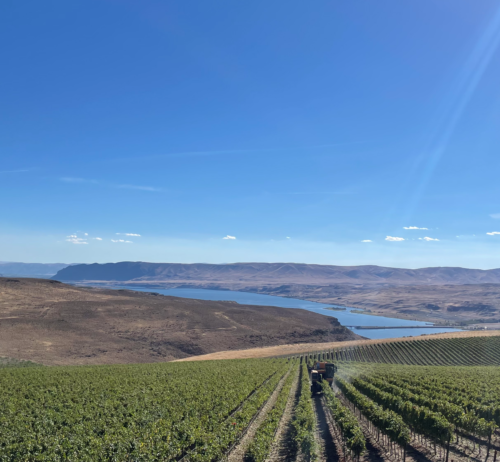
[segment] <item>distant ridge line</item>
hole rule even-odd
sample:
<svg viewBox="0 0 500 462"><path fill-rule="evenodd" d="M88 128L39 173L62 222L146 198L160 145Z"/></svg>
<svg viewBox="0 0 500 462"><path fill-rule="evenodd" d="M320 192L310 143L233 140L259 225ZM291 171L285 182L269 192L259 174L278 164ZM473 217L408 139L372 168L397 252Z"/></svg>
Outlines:
<svg viewBox="0 0 500 462"><path fill-rule="evenodd" d="M289 263L241 263L219 264L197 263L189 264L175 263L119 262L102 264L77 264L59 270L53 278L61 281L84 282L102 282L169 283L175 282L192 283L198 282L213 283L284 284L303 284L318 285L341 284L387 284L391 285L410 284L430 285L445 284L500 284L500 268L485 270L456 267L435 267L411 269L384 267L373 265L351 266L343 266Z"/></svg>

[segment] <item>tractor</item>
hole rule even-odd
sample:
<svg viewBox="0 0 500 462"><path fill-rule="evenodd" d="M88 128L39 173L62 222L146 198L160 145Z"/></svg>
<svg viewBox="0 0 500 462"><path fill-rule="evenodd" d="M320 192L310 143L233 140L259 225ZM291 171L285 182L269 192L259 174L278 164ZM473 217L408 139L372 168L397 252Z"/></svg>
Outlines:
<svg viewBox="0 0 500 462"><path fill-rule="evenodd" d="M321 383L324 379L326 381L331 385L332 384L334 375L337 370L337 366L332 363L322 362L317 362L311 371L311 380L312 384L311 387L311 391L313 394L316 393L321 392L322 388Z"/></svg>

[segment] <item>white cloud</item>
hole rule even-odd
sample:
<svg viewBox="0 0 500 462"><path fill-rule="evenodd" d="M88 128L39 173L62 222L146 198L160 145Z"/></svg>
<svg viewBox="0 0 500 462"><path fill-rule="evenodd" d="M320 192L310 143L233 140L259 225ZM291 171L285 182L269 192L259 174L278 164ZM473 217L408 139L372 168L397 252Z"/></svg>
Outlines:
<svg viewBox="0 0 500 462"><path fill-rule="evenodd" d="M88 233L84 233L85 236L88 236Z"/></svg>
<svg viewBox="0 0 500 462"><path fill-rule="evenodd" d="M102 238L98 237L94 238L93 239L100 241L102 241Z"/></svg>
<svg viewBox="0 0 500 462"><path fill-rule="evenodd" d="M432 241L439 241L439 239L435 238L427 237L423 237L425 238L419 238L419 240Z"/></svg>
<svg viewBox="0 0 500 462"><path fill-rule="evenodd" d="M290 239L292 238L287 236L286 239Z"/></svg>
<svg viewBox="0 0 500 462"><path fill-rule="evenodd" d="M88 244L87 239L88 238L81 238L76 235L78 234L72 234L67 236L66 237L66 241L71 243L74 244Z"/></svg>
<svg viewBox="0 0 500 462"><path fill-rule="evenodd" d="M494 219L500 219L500 213L492 213L494 214L490 214L490 217Z"/></svg>
<svg viewBox="0 0 500 462"><path fill-rule="evenodd" d="M131 241L120 239L116 240L112 239L110 240L114 243L134 243Z"/></svg>
<svg viewBox="0 0 500 462"><path fill-rule="evenodd" d="M404 241L405 239L400 237L396 237L388 236L384 239L387 241Z"/></svg>
<svg viewBox="0 0 500 462"><path fill-rule="evenodd" d="M371 240L362 240L361 242L365 243L369 243L373 241Z"/></svg>
<svg viewBox="0 0 500 462"><path fill-rule="evenodd" d="M500 235L500 232L496 232L497 231L493 232L488 232L485 234L493 236L494 235Z"/></svg>
<svg viewBox="0 0 500 462"><path fill-rule="evenodd" d="M141 235L140 234L128 233L116 233L116 235L121 235L130 236L137 237L141 237Z"/></svg>
<svg viewBox="0 0 500 462"><path fill-rule="evenodd" d="M86 239L80 238L79 238L75 235L70 235L69 237L68 235L66 241L75 244L88 244L88 242L86 242Z"/></svg>
<svg viewBox="0 0 500 462"><path fill-rule="evenodd" d="M411 226L407 227L403 227L403 229L408 230L428 230L428 228L426 228L422 227L422 228L414 226Z"/></svg>
<svg viewBox="0 0 500 462"><path fill-rule="evenodd" d="M222 238L222 239L227 240L236 240L236 237L228 235L227 236Z"/></svg>

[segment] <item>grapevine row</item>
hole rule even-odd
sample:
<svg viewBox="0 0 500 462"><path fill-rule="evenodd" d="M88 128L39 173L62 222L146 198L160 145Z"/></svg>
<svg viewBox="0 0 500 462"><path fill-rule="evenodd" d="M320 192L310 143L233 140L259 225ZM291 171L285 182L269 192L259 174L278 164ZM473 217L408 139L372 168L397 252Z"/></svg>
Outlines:
<svg viewBox="0 0 500 462"><path fill-rule="evenodd" d="M268 456L272 445L275 434L279 425L289 398L291 388L298 372L298 362L289 374L282 388L275 404L257 430L253 439L246 451L245 458L246 462L264 462Z"/></svg>
<svg viewBox="0 0 500 462"><path fill-rule="evenodd" d="M335 395L330 385L327 381L323 381L322 386L324 395L324 399L327 407L331 413L335 423L338 427L341 433L344 446L356 456L360 456L366 449L366 441L359 423L357 419L347 407L343 405L339 399Z"/></svg>
<svg viewBox="0 0 500 462"><path fill-rule="evenodd" d="M432 411L426 407L416 405L409 401L405 401L399 397L382 391L370 384L359 379L354 379L352 384L357 390L385 408L392 410L402 417L404 422L412 428L415 432L423 435L435 442L443 445L450 441L455 427L441 414Z"/></svg>
<svg viewBox="0 0 500 462"><path fill-rule="evenodd" d="M490 337L477 337L442 339L417 339L409 341L398 341L376 344L351 346L332 349L306 355L306 360L312 361L313 358L337 361L350 361L376 363L419 365L459 366L464 365L500 365L500 335Z"/></svg>
<svg viewBox="0 0 500 462"><path fill-rule="evenodd" d="M335 381L336 384L346 397L381 433L386 435L389 439L400 446L405 447L410 440L410 430L401 417L396 413L392 411L384 409L362 394L346 381L338 377Z"/></svg>
<svg viewBox="0 0 500 462"><path fill-rule="evenodd" d="M298 447L306 460L315 460L317 450L314 436L315 424L315 417L311 398L308 371L304 362L301 369L300 388L300 396L296 407L292 424L293 428L293 438Z"/></svg>
<svg viewBox="0 0 500 462"><path fill-rule="evenodd" d="M219 460L231 444L239 437L258 410L267 400L290 365L285 359L266 360L214 361L203 363L175 363L95 367L34 368L4 369L0 375L0 426L2 437L0 448L0 461L37 460L61 461L66 460L92 461L99 460L176 460L187 454L192 461L206 461Z"/></svg>
<svg viewBox="0 0 500 462"><path fill-rule="evenodd" d="M437 412L441 412L449 420L457 426L470 433L482 436L486 436L498 426L500 425L500 406L496 405L489 406L478 404L469 398L463 397L455 398L454 393L434 387L434 391L430 392L425 386L411 385L402 380L388 376L381 378L369 377L363 378L383 390L394 394L420 405L424 405Z"/></svg>

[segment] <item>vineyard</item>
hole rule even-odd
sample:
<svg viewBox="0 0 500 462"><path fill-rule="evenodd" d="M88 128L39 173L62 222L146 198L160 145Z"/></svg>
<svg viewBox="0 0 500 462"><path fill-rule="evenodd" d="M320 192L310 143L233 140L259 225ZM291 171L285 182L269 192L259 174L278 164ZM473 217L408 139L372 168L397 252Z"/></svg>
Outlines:
<svg viewBox="0 0 500 462"><path fill-rule="evenodd" d="M493 450L495 459L500 448L500 369L493 367L424 367L353 363L340 364L339 373L335 380L336 387L353 408L359 410L377 428L381 430L388 427L377 425L364 411L367 402L384 410L395 414L408 431L400 431L399 435L406 434L405 438L398 441L397 434L388 435L390 441L402 448L408 445L419 446L421 452L427 452L439 460L463 460L484 460L490 456Z"/></svg>
<svg viewBox="0 0 500 462"><path fill-rule="evenodd" d="M463 462L471 460L500 462L500 368L493 366L448 366L431 364L455 362L470 364L493 362L498 345L498 337L394 342L281 358L88 367L30 367L22 362L8 362L0 373L0 461L120 461L237 462L408 461ZM310 371L318 360L334 361L338 368L332 386L323 380L320 393L311 394Z"/></svg>
<svg viewBox="0 0 500 462"><path fill-rule="evenodd" d="M322 357L337 361L347 361L374 363L403 364L410 365L465 366L500 366L500 335L490 337L476 337L443 339L421 338L409 341L399 342L378 343L336 348L320 352Z"/></svg>
<svg viewBox="0 0 500 462"><path fill-rule="evenodd" d="M304 363L301 369L298 359L267 359L257 360L88 367L26 368L5 368L0 375L0 461L155 461L159 460L194 461L240 460L264 461L269 454L285 407L290 402L294 410L293 432L283 436L294 441L298 450L306 453L305 459L314 458L313 416L307 371ZM250 427L255 427L253 440L242 449L240 443Z"/></svg>

